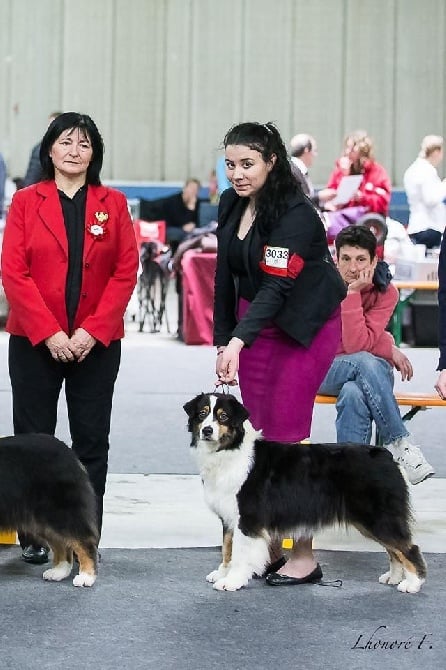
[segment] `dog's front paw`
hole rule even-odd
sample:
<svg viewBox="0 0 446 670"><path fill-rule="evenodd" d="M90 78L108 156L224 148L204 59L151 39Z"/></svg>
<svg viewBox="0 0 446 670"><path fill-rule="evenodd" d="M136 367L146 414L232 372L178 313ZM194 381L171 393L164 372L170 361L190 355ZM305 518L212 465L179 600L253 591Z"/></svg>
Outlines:
<svg viewBox="0 0 446 670"><path fill-rule="evenodd" d="M85 572L81 572L73 578L73 585L77 587L92 587L96 580L96 575L90 574Z"/></svg>
<svg viewBox="0 0 446 670"><path fill-rule="evenodd" d="M216 581L213 586L214 589L223 591L235 591L247 585L249 581L249 577L245 577L239 574L236 574L229 572L228 575Z"/></svg>
<svg viewBox="0 0 446 670"><path fill-rule="evenodd" d="M72 566L69 562L62 562L44 571L43 575L43 579L49 581L61 581L69 576L71 572Z"/></svg>
<svg viewBox="0 0 446 670"><path fill-rule="evenodd" d="M221 565L217 569L209 573L206 577L206 581L211 582L209 583L214 583L220 579L224 578L228 573L229 571L229 567L225 567Z"/></svg>
<svg viewBox="0 0 446 670"><path fill-rule="evenodd" d="M409 577L407 577L400 582L397 587L398 590L404 593L417 593L419 592L424 581L416 576L414 575Z"/></svg>
<svg viewBox="0 0 446 670"><path fill-rule="evenodd" d="M403 570L390 571L386 572L379 577L379 583L384 584L392 585L396 585L400 583L403 579Z"/></svg>

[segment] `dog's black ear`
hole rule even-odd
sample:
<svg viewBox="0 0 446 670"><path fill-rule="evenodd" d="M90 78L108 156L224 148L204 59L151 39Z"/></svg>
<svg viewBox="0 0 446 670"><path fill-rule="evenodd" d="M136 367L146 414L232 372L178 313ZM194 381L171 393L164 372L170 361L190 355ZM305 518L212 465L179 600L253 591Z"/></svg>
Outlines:
<svg viewBox="0 0 446 670"><path fill-rule="evenodd" d="M193 415L194 411L195 403L196 405L195 400L191 400L189 401L183 405L183 408L186 413L189 417Z"/></svg>
<svg viewBox="0 0 446 670"><path fill-rule="evenodd" d="M196 408L198 403L202 398L205 394L201 393L194 398L183 405L183 408L186 413L189 417L192 417L195 413Z"/></svg>
<svg viewBox="0 0 446 670"><path fill-rule="evenodd" d="M200 402L206 394L205 393L201 393L194 398L183 405L183 408L188 416L187 429L192 434L192 438L190 446L195 448L197 445L197 435L194 431L194 419L196 415L198 406Z"/></svg>
<svg viewBox="0 0 446 670"><path fill-rule="evenodd" d="M244 421L249 418L250 415L248 411L240 401L234 396L230 394L231 401L233 408L233 416L242 423Z"/></svg>

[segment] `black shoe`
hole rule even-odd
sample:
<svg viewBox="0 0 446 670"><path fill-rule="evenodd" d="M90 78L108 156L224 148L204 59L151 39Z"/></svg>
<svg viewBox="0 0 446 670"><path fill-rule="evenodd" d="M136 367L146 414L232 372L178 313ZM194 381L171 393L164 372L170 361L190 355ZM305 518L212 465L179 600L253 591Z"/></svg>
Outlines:
<svg viewBox="0 0 446 670"><path fill-rule="evenodd" d="M319 582L322 578L323 574L321 568L318 563L317 566L311 573L306 576L302 578L298 578L282 575L276 572L272 572L266 576L266 583L270 585L298 585L310 583L314 583Z"/></svg>
<svg viewBox="0 0 446 670"><path fill-rule="evenodd" d="M260 576L256 573L253 574L253 578L257 579L261 579L272 573L276 572L287 563L287 559L283 556L270 564L265 568L264 572Z"/></svg>
<svg viewBox="0 0 446 670"><path fill-rule="evenodd" d="M40 546L29 545L24 548L22 554L22 558L25 562L35 564L43 564L48 562L49 558L49 551L47 548Z"/></svg>

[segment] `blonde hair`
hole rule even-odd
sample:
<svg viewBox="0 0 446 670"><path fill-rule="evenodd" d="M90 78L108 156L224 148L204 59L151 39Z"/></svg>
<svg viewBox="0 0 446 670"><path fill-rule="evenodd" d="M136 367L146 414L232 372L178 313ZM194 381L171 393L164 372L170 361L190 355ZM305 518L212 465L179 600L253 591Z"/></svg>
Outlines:
<svg viewBox="0 0 446 670"><path fill-rule="evenodd" d="M421 149L419 153L419 158L428 158L434 151L443 149L443 137L435 135L426 135L423 139L421 143Z"/></svg>
<svg viewBox="0 0 446 670"><path fill-rule="evenodd" d="M374 160L373 149L373 142L366 130L357 130L350 133L345 137L344 142L344 147L351 143L355 148L359 152L360 158Z"/></svg>

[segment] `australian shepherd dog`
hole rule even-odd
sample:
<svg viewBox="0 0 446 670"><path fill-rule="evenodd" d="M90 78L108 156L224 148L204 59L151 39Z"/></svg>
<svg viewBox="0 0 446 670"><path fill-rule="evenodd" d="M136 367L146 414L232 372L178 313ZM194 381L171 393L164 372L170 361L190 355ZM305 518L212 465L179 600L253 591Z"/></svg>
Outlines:
<svg viewBox="0 0 446 670"><path fill-rule="evenodd" d="M43 579L50 581L60 581L71 575L74 552L79 563L79 573L73 579L74 586L92 586L96 580L98 535L97 523L96 498L87 473L71 449L53 436L42 434L22 434L17 436L0 438L0 526L1 530L16 529L30 535L43 545L49 545L53 553L53 566L43 573Z"/></svg>
<svg viewBox="0 0 446 670"><path fill-rule="evenodd" d="M334 524L353 525L365 536L375 540L385 548L390 560L390 569L378 578L380 583L394 585L402 592L415 593L419 591L426 578L426 566L419 548L412 543L409 494L406 482L388 450L380 447L346 444L287 444L263 441L260 432L253 429L246 409L233 395L219 393L201 394L183 405L188 417L188 429L192 435L191 447L197 459L206 501L223 523L222 563L206 577L216 589L234 591L246 585L254 574L261 575L269 562L269 547L271 540L286 537L310 537L318 530Z"/></svg>

